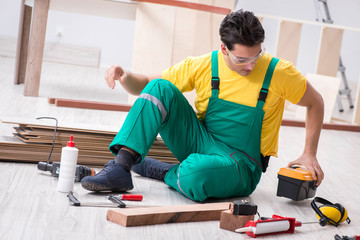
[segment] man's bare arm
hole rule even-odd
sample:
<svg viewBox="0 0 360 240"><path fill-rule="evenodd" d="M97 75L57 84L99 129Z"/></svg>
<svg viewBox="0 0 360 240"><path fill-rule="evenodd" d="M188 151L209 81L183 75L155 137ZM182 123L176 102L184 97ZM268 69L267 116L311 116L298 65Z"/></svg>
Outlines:
<svg viewBox="0 0 360 240"><path fill-rule="evenodd" d="M120 83L127 92L133 95L139 95L146 85L152 80L157 78L161 78L161 74L147 75L132 73L124 70L122 67L113 65L106 71L105 79L107 83L108 86L113 89L116 85L116 80L119 80Z"/></svg>
<svg viewBox="0 0 360 240"><path fill-rule="evenodd" d="M306 135L304 151L302 155L296 161L290 162L288 166L296 164L300 164L304 166L311 172L314 177L317 176L317 185L320 185L324 177L324 174L320 166L316 157L318 146L319 139L323 121L324 111L324 104L323 100L321 96L312 86L308 81L307 83L307 87L304 95L297 105L307 107L306 122Z"/></svg>

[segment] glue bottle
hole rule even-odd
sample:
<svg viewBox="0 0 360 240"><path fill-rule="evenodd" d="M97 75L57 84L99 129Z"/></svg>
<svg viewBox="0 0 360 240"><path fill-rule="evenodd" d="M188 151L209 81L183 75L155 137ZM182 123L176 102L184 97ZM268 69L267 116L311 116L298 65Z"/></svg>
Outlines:
<svg viewBox="0 0 360 240"><path fill-rule="evenodd" d="M78 155L78 150L75 146L75 142L73 140L73 136L70 136L70 141L67 142L67 146L62 148L60 166L60 171L58 181L57 190L61 192L68 192L73 190L74 183L75 179L75 175L77 163Z"/></svg>

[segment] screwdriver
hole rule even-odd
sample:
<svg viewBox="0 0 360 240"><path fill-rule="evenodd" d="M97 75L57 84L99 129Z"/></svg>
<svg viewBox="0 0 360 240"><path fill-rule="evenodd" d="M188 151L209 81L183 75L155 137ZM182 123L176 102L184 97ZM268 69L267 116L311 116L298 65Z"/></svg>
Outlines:
<svg viewBox="0 0 360 240"><path fill-rule="evenodd" d="M142 201L143 197L143 195L133 194L121 194L114 197L121 199L120 200L136 201Z"/></svg>

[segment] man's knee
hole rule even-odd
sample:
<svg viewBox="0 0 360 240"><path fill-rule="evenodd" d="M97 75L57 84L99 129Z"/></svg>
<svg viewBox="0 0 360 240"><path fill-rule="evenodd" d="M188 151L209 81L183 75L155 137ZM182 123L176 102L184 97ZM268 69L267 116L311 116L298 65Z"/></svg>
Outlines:
<svg viewBox="0 0 360 240"><path fill-rule="evenodd" d="M195 201L203 201L209 197L222 198L232 196L234 193L234 187L239 181L237 169L236 165L230 164L221 164L213 162L211 165L211 156L208 157L210 161L185 161L181 163L180 168L180 172L178 181L179 187L189 198Z"/></svg>
<svg viewBox="0 0 360 240"><path fill-rule="evenodd" d="M171 88L175 87L176 88L174 84L173 85L170 81L163 79L162 79L158 78L160 79L155 79L149 82L144 89L144 91L148 91L152 89L158 89L156 88L164 89Z"/></svg>

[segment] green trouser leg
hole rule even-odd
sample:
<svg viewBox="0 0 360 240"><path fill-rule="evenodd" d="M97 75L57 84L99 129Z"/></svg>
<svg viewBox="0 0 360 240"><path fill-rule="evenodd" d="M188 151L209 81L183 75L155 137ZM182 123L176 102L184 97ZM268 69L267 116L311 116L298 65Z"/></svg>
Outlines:
<svg viewBox="0 0 360 240"><path fill-rule="evenodd" d="M170 149L176 158L180 161L184 160L190 153L196 152L204 147L203 145L207 143L208 134L204 126L198 119L191 106L183 95L173 84L166 80L158 79L149 82L131 109L121 129L114 139L110 146L111 151L116 155L116 150L115 145L123 145L132 149L141 155L142 159L146 156L156 137L159 133L169 149Z"/></svg>
<svg viewBox="0 0 360 240"><path fill-rule="evenodd" d="M243 160L238 156L234 158L234 150L228 148L223 144L215 142L211 135L200 121L182 93L171 83L165 80L158 79L150 82L145 88L134 104L127 117L121 129L114 139L110 146L111 151L116 155L116 150L115 145L121 145L129 147L141 155L142 159L146 156L154 141L158 133L159 133L167 146L181 163L171 168L165 177L165 183L189 198L196 201L202 201L209 197L215 197L220 198L234 196L242 196L250 194L254 190L251 174L253 170L251 165L246 160Z"/></svg>
<svg viewBox="0 0 360 240"><path fill-rule="evenodd" d="M166 183L187 197L195 201L203 201L210 197L217 198L226 198L236 196L247 196L255 189L256 185L253 180L254 175L257 171L254 167L249 164L246 159L239 158L235 160L228 151L218 148L217 153L207 154L192 154L179 165L170 169L165 178ZM214 146L211 151L217 149Z"/></svg>

